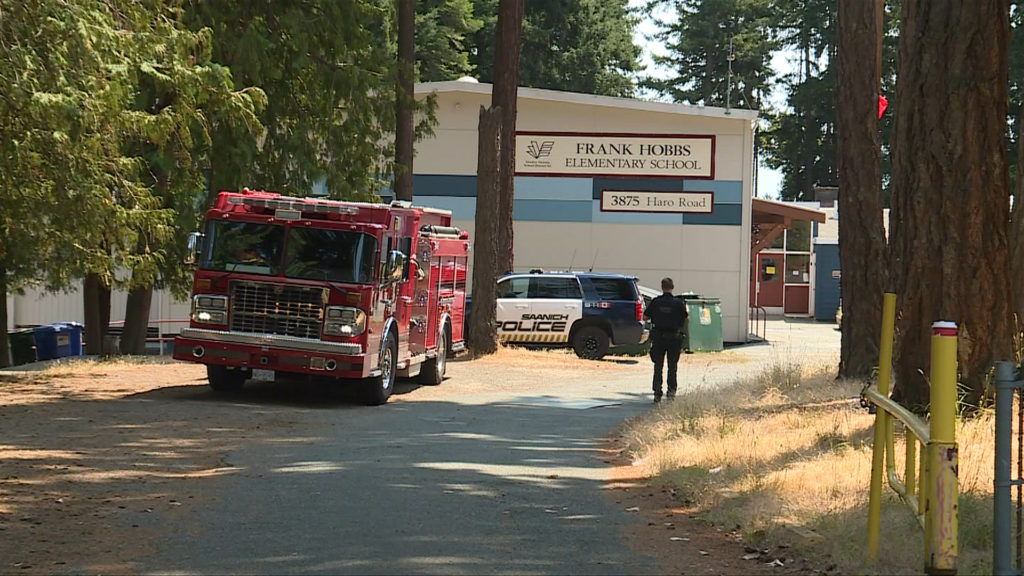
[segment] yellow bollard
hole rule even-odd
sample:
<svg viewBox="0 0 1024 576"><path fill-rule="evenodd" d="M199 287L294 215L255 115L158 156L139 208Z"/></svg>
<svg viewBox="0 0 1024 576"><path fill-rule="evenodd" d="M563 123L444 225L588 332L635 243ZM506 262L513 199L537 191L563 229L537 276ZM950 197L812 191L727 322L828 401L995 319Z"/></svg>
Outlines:
<svg viewBox="0 0 1024 576"><path fill-rule="evenodd" d="M957 449L955 438L957 366L957 328L954 322L935 322L933 326L933 332L931 344L930 391L930 438L924 457L928 460L926 485L928 490L925 517L926 554L925 559L925 573L930 574L955 574L957 570L958 534L957 518L958 506Z"/></svg>
<svg viewBox="0 0 1024 576"><path fill-rule="evenodd" d="M889 429L889 414L878 407L874 427L874 436L872 470L869 498L868 527L868 549L870 561L876 562L878 558L885 448L887 441L886 435ZM883 297L883 314L881 332L879 366L878 392L884 396L888 396L890 384L893 340L896 305L896 294L886 293Z"/></svg>

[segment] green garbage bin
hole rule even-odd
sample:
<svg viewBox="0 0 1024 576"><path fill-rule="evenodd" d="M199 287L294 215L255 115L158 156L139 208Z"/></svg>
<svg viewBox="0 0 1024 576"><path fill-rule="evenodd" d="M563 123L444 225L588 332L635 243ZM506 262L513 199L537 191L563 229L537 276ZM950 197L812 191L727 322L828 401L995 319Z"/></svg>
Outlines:
<svg viewBox="0 0 1024 576"><path fill-rule="evenodd" d="M15 365L27 364L36 361L36 356L34 332L32 328L13 331L8 333L12 364Z"/></svg>
<svg viewBox="0 0 1024 576"><path fill-rule="evenodd" d="M680 331L682 339L682 350L687 353L691 353L689 338L690 338L690 328L689 323L693 321L694 315L693 309L691 307L691 303L700 299L700 295L693 292L686 292L676 297L682 299L687 310L688 316L688 320L684 324Z"/></svg>
<svg viewBox="0 0 1024 576"><path fill-rule="evenodd" d="M720 298L710 297L694 297L685 299L688 313L687 329L684 333L684 349L689 352L723 351L723 345L721 303Z"/></svg>

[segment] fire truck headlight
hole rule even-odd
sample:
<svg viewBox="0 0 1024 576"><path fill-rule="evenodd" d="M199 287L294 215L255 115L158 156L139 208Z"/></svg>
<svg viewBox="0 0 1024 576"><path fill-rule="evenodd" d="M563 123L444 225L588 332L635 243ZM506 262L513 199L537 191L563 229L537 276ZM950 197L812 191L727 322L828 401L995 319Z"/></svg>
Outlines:
<svg viewBox="0 0 1024 576"><path fill-rule="evenodd" d="M227 298L222 296L196 296L196 308L202 308L227 309Z"/></svg>
<svg viewBox="0 0 1024 576"><path fill-rule="evenodd" d="M195 321L207 324L226 324L226 314L220 311L204 310L197 310L193 317Z"/></svg>
<svg viewBox="0 0 1024 576"><path fill-rule="evenodd" d="M326 311L327 320L324 326L324 332L326 335L339 336L358 336L364 332L366 324L366 314L361 310L356 308L342 307L328 307Z"/></svg>
<svg viewBox="0 0 1024 576"><path fill-rule="evenodd" d="M198 295L193 298L191 315L194 322L206 324L210 324L223 325L227 323L227 296Z"/></svg>

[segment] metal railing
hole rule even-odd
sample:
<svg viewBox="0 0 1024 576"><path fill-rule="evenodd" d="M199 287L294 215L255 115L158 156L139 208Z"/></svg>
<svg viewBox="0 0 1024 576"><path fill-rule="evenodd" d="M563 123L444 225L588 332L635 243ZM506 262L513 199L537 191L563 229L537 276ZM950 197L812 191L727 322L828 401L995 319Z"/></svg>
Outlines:
<svg viewBox="0 0 1024 576"><path fill-rule="evenodd" d="M756 338L762 341L766 340L767 311L763 306L749 306L748 325L748 335L752 335ZM760 330L757 329L760 325Z"/></svg>
<svg viewBox="0 0 1024 576"><path fill-rule="evenodd" d="M995 383L995 467L993 505L993 574L1000 575L1022 574L1023 561L1021 524L1022 520L1022 488L1024 484L1024 390L1024 379L1013 362L996 362ZM1018 401L1017 416L1017 438L1016 477L1013 477L1013 402L1015 395ZM1016 550L1011 549L1014 521L1012 515L1016 511ZM1016 487L1016 504L1012 500L1012 487Z"/></svg>
<svg viewBox="0 0 1024 576"><path fill-rule="evenodd" d="M937 322L933 324L930 373L930 423L889 399L896 303L896 295L886 293L884 297L878 384L865 390L864 397L878 408L874 425L874 441L868 517L868 550L871 561L877 561L879 551L883 473L890 487L910 509L924 529L924 569L927 574L955 574L957 570L958 540L957 512L959 496L957 469L958 448L955 440L957 353L957 329L955 323ZM899 420L904 426L906 444L904 478L900 480L895 461L893 419ZM920 470L916 461L918 443L923 446Z"/></svg>

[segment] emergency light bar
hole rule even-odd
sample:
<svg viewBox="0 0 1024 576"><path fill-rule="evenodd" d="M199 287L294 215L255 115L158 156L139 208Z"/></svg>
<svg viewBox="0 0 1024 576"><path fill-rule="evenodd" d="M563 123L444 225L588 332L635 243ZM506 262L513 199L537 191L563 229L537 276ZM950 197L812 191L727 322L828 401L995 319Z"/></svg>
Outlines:
<svg viewBox="0 0 1024 576"><path fill-rule="evenodd" d="M289 210L301 212L311 212L319 214L338 214L355 215L360 212L357 207L335 202L317 199L275 198L240 196L232 196L228 198L228 204L243 205L276 210Z"/></svg>

